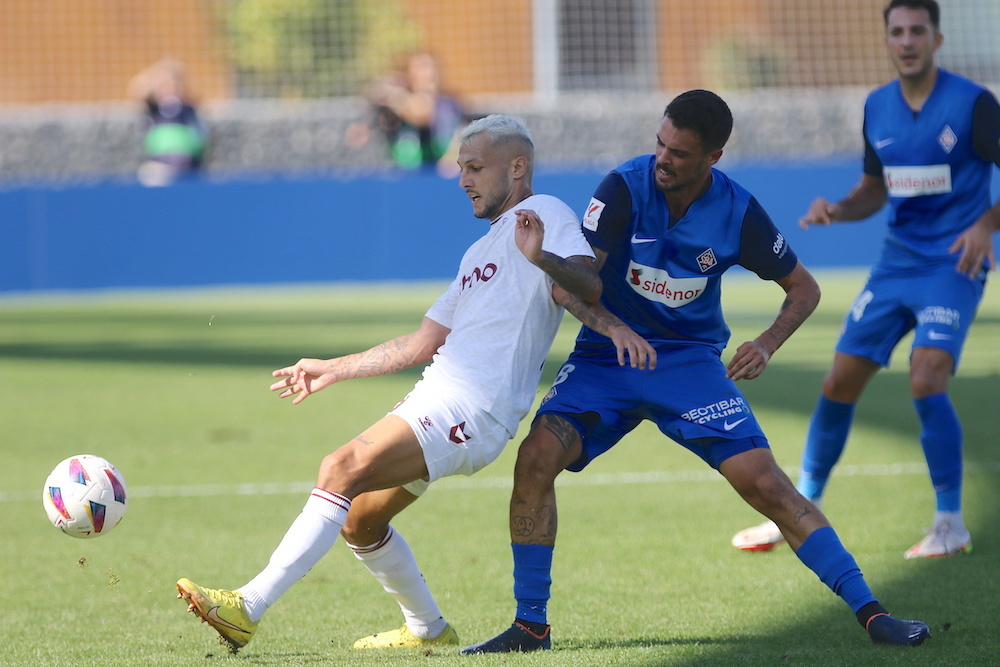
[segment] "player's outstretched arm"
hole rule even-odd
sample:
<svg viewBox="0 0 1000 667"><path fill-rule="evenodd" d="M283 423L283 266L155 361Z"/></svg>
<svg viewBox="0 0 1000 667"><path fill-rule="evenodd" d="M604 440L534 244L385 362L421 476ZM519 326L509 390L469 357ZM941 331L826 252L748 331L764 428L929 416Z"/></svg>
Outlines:
<svg viewBox="0 0 1000 667"><path fill-rule="evenodd" d="M547 273L559 285L565 290L572 293L590 303L598 303L602 290L602 283L591 258L579 256L564 258L541 249L544 236L544 225L535 211L528 209L515 210L516 219L515 242L527 259Z"/></svg>
<svg viewBox="0 0 1000 667"><path fill-rule="evenodd" d="M727 366L727 376L735 380L746 379L755 379L761 375L774 352L791 336L816 308L820 298L820 288L811 274L799 261L790 274L776 281L786 293L786 297L776 318L770 327L753 341L744 342L737 350L734 356Z"/></svg>
<svg viewBox="0 0 1000 667"><path fill-rule="evenodd" d="M611 339L616 348L619 366L623 366L627 363L634 368L643 369L647 368L652 369L656 367L656 351L650 344L616 316L605 308L600 302L591 304L554 284L553 289L553 299L589 328Z"/></svg>
<svg viewBox="0 0 1000 667"><path fill-rule="evenodd" d="M443 344L451 330L425 316L419 330L386 342L359 353L328 359L303 358L291 366L273 371L272 376L280 379L270 386L271 391L280 391L279 398L294 396L293 404L298 404L310 395L343 380L387 374L416 365L430 362L436 352Z"/></svg>
<svg viewBox="0 0 1000 667"><path fill-rule="evenodd" d="M807 212L799 221L799 226L805 230L811 225L828 225L837 221L856 221L865 219L878 212L888 200L885 184L882 180L868 174L863 174L860 181L848 194L844 199L836 203L832 203L821 197L812 202Z"/></svg>
<svg viewBox="0 0 1000 667"><path fill-rule="evenodd" d="M1000 230L1000 201L989 209L972 225L959 235L949 249L950 254L961 251L957 264L957 270L961 273L973 278L977 275L986 260L990 270L996 269L996 260L994 251L993 238L995 233Z"/></svg>

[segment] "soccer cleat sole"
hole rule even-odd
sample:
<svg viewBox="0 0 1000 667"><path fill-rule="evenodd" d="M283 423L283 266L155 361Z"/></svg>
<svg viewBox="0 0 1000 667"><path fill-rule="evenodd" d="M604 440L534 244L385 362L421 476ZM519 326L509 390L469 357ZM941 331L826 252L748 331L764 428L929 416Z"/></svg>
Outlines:
<svg viewBox="0 0 1000 667"><path fill-rule="evenodd" d="M742 551L753 552L765 552L773 550L776 547L784 543L783 539L781 542L759 544L739 545L740 546L734 545L735 548Z"/></svg>
<svg viewBox="0 0 1000 667"><path fill-rule="evenodd" d="M961 547L950 552L926 554L919 553L919 543L904 553L904 558L911 559L944 558L964 554L968 554L972 552L972 544L971 541Z"/></svg>
<svg viewBox="0 0 1000 667"><path fill-rule="evenodd" d="M785 539L772 521L766 521L761 524L741 531L735 534L731 541L731 546L741 551L760 552L769 551L780 545L785 543Z"/></svg>

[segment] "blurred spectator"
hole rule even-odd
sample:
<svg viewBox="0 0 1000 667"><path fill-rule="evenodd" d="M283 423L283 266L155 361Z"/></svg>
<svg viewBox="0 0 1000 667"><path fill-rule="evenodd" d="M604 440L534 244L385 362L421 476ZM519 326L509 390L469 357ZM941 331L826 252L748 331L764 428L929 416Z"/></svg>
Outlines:
<svg viewBox="0 0 1000 667"><path fill-rule="evenodd" d="M144 146L146 161L140 166L137 176L141 183L149 186L166 185L183 176L194 174L201 169L208 145L208 134L196 111L194 103L187 95L185 88L185 73L183 64L173 59L164 59L155 63L135 76L129 85L130 95L144 103Z"/></svg>
<svg viewBox="0 0 1000 667"><path fill-rule="evenodd" d="M443 175L454 175L457 171L454 163L457 152L454 140L458 132L469 120L459 100L443 91L441 85L441 70L435 57L430 53L418 52L410 55L397 71L372 85L367 95L372 108L372 117L369 122L354 123L348 128L346 140L351 147L360 148L370 141L372 128L383 134L393 162L402 169L413 170L423 168L435 169Z"/></svg>

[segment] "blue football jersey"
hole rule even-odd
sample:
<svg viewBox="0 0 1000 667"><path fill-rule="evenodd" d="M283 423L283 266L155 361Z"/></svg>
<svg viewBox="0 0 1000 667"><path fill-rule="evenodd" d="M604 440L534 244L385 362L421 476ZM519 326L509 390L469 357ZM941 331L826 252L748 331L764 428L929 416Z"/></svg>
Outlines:
<svg viewBox="0 0 1000 667"><path fill-rule="evenodd" d="M873 91L866 100L864 115L864 132L866 144L865 173L884 179L891 207L887 243L894 250L905 250L916 262L950 259L948 249L958 235L972 224L990 207L991 155L977 151L974 108L984 95L991 97L982 100L993 104L979 105L985 109L996 109L995 101L985 88L961 76L940 69L933 91L917 114L908 106L897 80ZM996 118L991 121L995 134Z"/></svg>
<svg viewBox="0 0 1000 667"><path fill-rule="evenodd" d="M609 254L600 273L604 284L602 300L605 306L651 343L711 345L721 352L731 335L721 309L721 279L725 271L737 263L772 281L787 276L797 264L796 256L756 199L722 172L713 168L711 186L680 219L672 221L665 197L654 184L655 155L636 157L613 170L599 185L584 216L583 229L591 244ZM609 345L610 340L584 326L578 336L578 347Z"/></svg>

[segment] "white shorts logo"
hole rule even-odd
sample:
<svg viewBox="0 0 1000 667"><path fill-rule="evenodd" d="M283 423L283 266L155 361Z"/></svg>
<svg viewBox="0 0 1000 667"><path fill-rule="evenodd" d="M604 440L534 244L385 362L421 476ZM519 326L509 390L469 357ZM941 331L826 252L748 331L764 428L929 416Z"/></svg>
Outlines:
<svg viewBox="0 0 1000 667"><path fill-rule="evenodd" d="M958 328L960 324L960 313L958 310L941 306L928 306L917 313L916 317L918 325L929 324L939 324L954 328Z"/></svg>
<svg viewBox="0 0 1000 667"><path fill-rule="evenodd" d="M723 420L723 428L728 432L749 418L750 411L743 397L728 398L690 410L680 415L681 418L690 422L700 424L707 424L714 421ZM729 417L739 417L730 422Z"/></svg>
<svg viewBox="0 0 1000 667"><path fill-rule="evenodd" d="M727 418L724 422L723 426L725 431L731 431L740 424L748 419L748 417L744 417L733 422L729 422Z"/></svg>
<svg viewBox="0 0 1000 667"><path fill-rule="evenodd" d="M951 169L949 164L940 165L891 167L884 167L884 175L888 193L891 197L904 198L947 193L952 192Z"/></svg>

